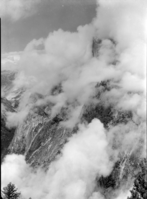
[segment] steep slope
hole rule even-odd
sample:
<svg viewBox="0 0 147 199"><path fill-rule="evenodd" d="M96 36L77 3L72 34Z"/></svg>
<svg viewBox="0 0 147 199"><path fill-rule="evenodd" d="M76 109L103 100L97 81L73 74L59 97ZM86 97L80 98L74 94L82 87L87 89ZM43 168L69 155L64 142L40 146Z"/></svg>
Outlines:
<svg viewBox="0 0 147 199"><path fill-rule="evenodd" d="M66 119L66 114L64 108L58 115L53 118L50 117L45 111L47 107L36 107L36 111L31 111L23 123L17 127L16 134L9 148L12 153L25 154L27 162L31 164L36 167L39 166L48 166L50 162L54 160L57 154L59 154L62 148L67 141L70 136L77 132L77 125L73 129L69 129L59 124ZM117 123L124 123L131 119L131 113L123 113L119 112L116 119L116 111L114 111L112 107L105 108L102 104L98 104L94 106L90 105L84 107L81 114L81 118L79 118L79 121L90 123L94 118L98 118L103 123L107 129L110 124Z"/></svg>
<svg viewBox="0 0 147 199"><path fill-rule="evenodd" d="M7 100L3 98L1 98L1 108L3 109L1 115L1 160L3 160L3 159L8 152L8 148L14 136L15 128L13 128L9 129L6 125L6 111L14 112L14 110L10 102Z"/></svg>
<svg viewBox="0 0 147 199"><path fill-rule="evenodd" d="M136 198L145 199L147 198L147 159L143 159L140 164L140 170L136 176L135 177L134 183L133 187L131 191L131 195L132 196L128 197L128 199L132 199Z"/></svg>
<svg viewBox="0 0 147 199"><path fill-rule="evenodd" d="M84 123L89 124L92 120L96 118L100 120L104 125L105 129L111 129L110 127L116 126L120 124L128 124L130 121L137 128L138 124L133 121L133 115L131 111L124 111L120 109L118 111L113 104L107 104L103 102L103 95L105 92L110 90L110 81L101 81L101 83L97 83L95 87L95 95L93 95L91 101L95 99L95 103L85 103L81 111L80 115L79 120L73 128L69 128L64 125L61 125L61 122L65 121L68 117L68 110L71 105L70 103L66 104L54 117L50 115L50 111L52 108L52 103L47 103L44 105L37 106L35 105L32 106L23 122L19 123L16 129L9 130L6 126L6 119L4 116L1 121L2 123L2 159L8 153L22 154L25 155L26 162L30 164L34 168L38 168L42 167L47 169L52 161L56 159L62 150L63 147L70 137L75 133L77 133L79 123ZM112 198L115 193L115 190L118 190L120 186L131 186L133 180L139 171L139 163L143 160L136 155L135 154L136 151L131 152L126 150L125 152L120 150L118 156L119 157L114 166L112 171L110 175L106 177L102 176L98 176L96 180L96 189L100 189L102 194L107 198ZM6 99L2 99L2 103L6 106L7 112L11 112L18 111L21 100L21 95L23 95L24 88L21 88L12 93L11 98ZM93 39L92 50L93 57L99 57L99 49L102 41ZM33 105L36 101L36 99L42 98L42 96L39 92L31 95L29 99ZM62 92L62 86L59 84L54 87L52 95L56 95ZM110 64L117 64L117 58L115 57ZM114 149L120 147L117 142L117 146L113 146ZM112 40L113 46L116 43Z"/></svg>

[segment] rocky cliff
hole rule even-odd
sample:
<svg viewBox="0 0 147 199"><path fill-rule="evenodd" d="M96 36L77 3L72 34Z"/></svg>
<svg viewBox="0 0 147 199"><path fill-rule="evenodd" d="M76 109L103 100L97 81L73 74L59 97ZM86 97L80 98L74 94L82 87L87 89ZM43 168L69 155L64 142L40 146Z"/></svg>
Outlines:
<svg viewBox="0 0 147 199"><path fill-rule="evenodd" d="M1 100L2 105L4 108L1 120L2 129L1 127L2 150L1 157L4 158L6 154L12 154L12 153L25 155L26 162L30 164L33 168L37 168L42 167L47 169L52 161L56 159L61 152L63 147L70 137L78 132L78 124L82 123L89 124L93 119L98 118L103 124L108 131L113 126L131 123L134 128L138 128L138 124L134 120L133 115L131 111L117 110L113 104L106 105L103 101L103 93L110 90L109 85L109 81L102 81L95 85L95 92L93 99L97 102L93 103L89 102L82 107L79 116L78 121L74 127L69 128L61 124L68 118L68 109L70 109L71 104L69 103L62 107L59 113L54 116L51 116L50 111L52 108L52 103L48 103L40 106L35 105L31 107L23 122L19 123L16 128L8 127L6 118L7 112L17 113L22 99L24 88L14 91L13 88L13 82L15 75L5 71L2 75L2 86L5 94ZM140 147L132 152L128 151L119 151L119 159L115 162L114 167L110 175L106 177L102 176L96 180L96 189L100 188L102 193L108 199L110 194L112 196L115 189L117 190L123 183L123 186L127 186L130 181L130 187L132 182L132 181L140 170L140 166L139 165L142 160L138 155ZM93 40L92 49L92 53L94 57L99 57L99 50L102 41ZM42 97L38 92L30 96L31 103L35 104L35 100ZM61 92L60 85L56 85L54 88L53 95L57 95ZM114 66L117 62L116 58L110 61ZM114 144L113 148L118 149L121 145L120 139L120 146ZM143 143L142 138L140 138L140 143ZM13 95L9 95L13 89ZM114 41L111 41L113 45L115 45Z"/></svg>

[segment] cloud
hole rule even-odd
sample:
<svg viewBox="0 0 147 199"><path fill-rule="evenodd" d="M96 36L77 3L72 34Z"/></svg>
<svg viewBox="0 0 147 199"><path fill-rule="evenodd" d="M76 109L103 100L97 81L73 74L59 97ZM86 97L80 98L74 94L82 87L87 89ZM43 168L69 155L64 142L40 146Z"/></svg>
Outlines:
<svg viewBox="0 0 147 199"><path fill-rule="evenodd" d="M6 114L7 120L6 124L8 128L15 127L16 126L17 127L23 120L24 122L24 120L28 114L28 110L26 109L27 110L23 109L25 110L19 112L19 114L15 112L7 112Z"/></svg>
<svg viewBox="0 0 147 199"><path fill-rule="evenodd" d="M94 190L96 177L102 175L106 176L110 173L114 162L110 162L110 154L116 161L118 154L124 152L133 153L138 157L144 157L145 153L145 143L146 99L146 72L145 50L146 28L144 24L147 24L146 7L146 1L132 0L125 1L115 0L111 1L102 0L98 1L97 16L89 25L81 26L74 33L66 31L60 29L49 34L46 39L42 38L38 40L34 40L29 43L22 54L17 66L17 75L13 83L13 87L12 91L25 88L17 113L8 114L7 124L11 126L22 124L28 113L33 113L34 106L39 106L53 104L48 117L53 117L59 113L62 108L66 108L68 113L67 120L61 123L66 127L71 128L81 121L79 119L84 107L95 102L99 102L107 106L111 105L114 111L131 112L132 118L125 124L114 124L109 126L109 130L105 130L102 124L99 120L95 119L88 125L81 125L79 131L75 135L71 137L62 150L62 155L57 157L56 161L52 162L46 174L42 169L34 171L24 162L24 157L15 155L7 156L5 162L2 166L3 180L3 184L8 183L8 178L6 170L12 168L7 166L9 162L17 168L16 175L11 178L25 196L34 198L43 199L49 198L53 199L60 198L82 199L89 198L95 199L96 197L103 198L100 194ZM108 81L109 89L101 93L100 98L96 98L98 90L97 85L102 81ZM92 46L94 37L97 42L97 58L92 55ZM120 191L120 198L124 197ZM138 148L141 152L136 152Z"/></svg>
<svg viewBox="0 0 147 199"><path fill-rule="evenodd" d="M2 187L6 185L11 181L13 183L18 187L24 197L26 198L30 197L38 199L44 199L49 198L53 199L62 197L66 199L70 198L74 199L78 199L90 197L92 195L95 185L95 181L96 177L102 175L106 176L110 173L112 168L113 162L110 161L108 148L108 144L105 132L103 125L99 120L95 119L87 126L81 125L78 133L70 138L68 143L64 147L62 151L62 155L58 157L56 161L52 162L47 172L39 169L35 171L27 165L22 155L8 155L2 165Z"/></svg>
<svg viewBox="0 0 147 199"><path fill-rule="evenodd" d="M35 5L41 2L40 0L12 0L14 1L10 0L1 0L0 3L0 16L3 17L9 17L12 21L16 21L20 19L21 18L23 18L33 14L35 11Z"/></svg>
<svg viewBox="0 0 147 199"><path fill-rule="evenodd" d="M123 1L109 1L107 4L106 1L98 1L98 10L96 18L88 25L78 27L77 32L73 32L64 31L60 29L49 34L46 39L33 40L27 45L16 67L18 67L18 75L14 82L15 89L25 86L26 90L23 96L25 100L22 100L20 106L28 110L27 108L30 96L34 93L39 93L43 96L41 104L46 104L54 100L54 106L52 111L52 115L58 114L59 111L68 104L73 104L76 100L79 107L89 103L96 93L95 85L102 81L109 80L111 89L101 95L101 100L108 106L109 104L113 105L117 109L126 111L129 110L141 117L145 118L146 90L145 83L146 79L145 74L145 25L146 17L144 5L137 0L134 5L133 0L129 0L127 3ZM98 56L93 58L92 53L92 43L94 37L101 41L99 45ZM51 92L54 87L60 85L61 87L61 93L57 94L54 97ZM77 121L79 116L77 114Z"/></svg>

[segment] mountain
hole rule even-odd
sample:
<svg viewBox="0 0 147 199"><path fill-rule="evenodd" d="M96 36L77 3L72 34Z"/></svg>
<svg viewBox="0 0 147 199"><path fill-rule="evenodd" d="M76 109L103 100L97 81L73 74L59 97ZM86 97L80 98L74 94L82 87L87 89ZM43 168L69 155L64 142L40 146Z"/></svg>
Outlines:
<svg viewBox="0 0 147 199"><path fill-rule="evenodd" d="M2 125L1 132L2 145L1 148L1 155L2 161L7 154L24 154L27 163L34 168L43 168L47 170L51 162L56 159L61 152L64 146L72 135L77 133L78 129L78 124L83 123L88 124L95 118L99 119L104 125L105 129L109 129L110 126L114 126L120 124L126 124L131 121L135 125L137 126L133 118L131 111L124 111L118 110L112 105L105 106L107 105L101 101L97 103L88 103L83 106L80 114L78 122L72 129L60 124L68 119L68 110L71 105L70 103L63 107L57 115L53 116L49 115L52 108L52 102L45 105L38 106L34 105L29 111L23 122L14 128L8 128L7 123L7 112L14 113L18 111L25 88L20 88L17 90L13 90L13 83L16 73L11 73L8 71L2 71L2 87L4 90L5 95L1 97L1 102L4 107L4 111L2 112L1 125ZM114 190L118 190L120 186L131 186L133 181L140 171L140 165L143 160L134 154L137 151L130 153L127 151L122 151L119 155L119 159L115 163L112 172L108 177L102 176L96 179L96 189L100 188L103 195L107 198L113 198ZM104 92L109 90L109 81L103 81L95 86L95 99L99 100ZM93 56L97 57L99 53L99 48L101 44L101 41L93 40ZM42 97L41 93L34 93L30 98L34 104L35 99L43 98ZM60 85L56 85L53 94L55 95L61 91ZM111 61L114 65L118 62L115 59Z"/></svg>

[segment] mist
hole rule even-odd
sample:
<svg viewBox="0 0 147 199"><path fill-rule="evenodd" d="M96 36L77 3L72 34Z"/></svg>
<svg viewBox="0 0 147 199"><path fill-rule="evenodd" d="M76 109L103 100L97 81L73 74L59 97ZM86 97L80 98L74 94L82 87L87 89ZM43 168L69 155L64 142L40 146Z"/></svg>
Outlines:
<svg viewBox="0 0 147 199"><path fill-rule="evenodd" d="M39 107L53 103L52 108L48 113L48 117L52 118L59 114L62 108L68 108L68 118L59 124L67 128L71 129L77 124L79 128L77 133L70 138L63 148L61 153L50 165L46 172L42 169L33 170L25 161L25 156L15 154L7 155L2 166L2 187L7 185L10 181L16 184L24 198L32 197L38 199L58 199L62 198L69 199L102 199L104 198L100 191L95 189L95 181L97 177L104 176L108 176L111 172L115 163L118 159L120 153L125 152L131 153L136 152L136 156L145 157L146 105L146 62L145 58L146 41L147 5L145 0L130 0L126 1L116 0L99 0L97 3L97 15L90 24L78 27L76 32L72 32L64 31L60 29L49 34L47 38L42 38L31 41L21 53L19 61L10 70L15 67L16 76L10 93L6 96L10 100L14 97L19 89L23 89L20 102L16 112L6 112L7 118L7 125L9 128L21 126L30 112L34 110L34 107ZM93 119L91 123L87 124L80 123L80 116L83 109L86 105L97 103L102 102L105 107L112 105L115 111L129 111L133 114L131 120L125 124L110 125L108 129L97 119ZM103 81L108 81L110 89L103 92L97 100L96 96L97 92L96 85ZM97 56L93 56L92 49L93 39L99 41L97 52ZM130 187L122 194L122 190L118 190L117 199L123 199L127 197ZM57 86L61 88L56 94L53 94L53 89ZM4 63L2 69L9 69ZM34 100L33 96L39 93Z"/></svg>
<svg viewBox="0 0 147 199"><path fill-rule="evenodd" d="M88 125L80 125L79 132L71 137L68 142L64 147L60 156L56 158L55 162L52 162L46 174L43 170L39 169L35 171L31 168L25 162L24 156L20 155L7 155L5 161L2 165L2 186L7 185L11 181L16 184L19 189L24 197L41 198L71 198L75 199L79 198L88 198L92 195L95 185L96 176L100 175L107 176L111 172L113 163L113 161L109 159L111 154L108 149L108 143L103 125L99 120L95 119Z"/></svg>

